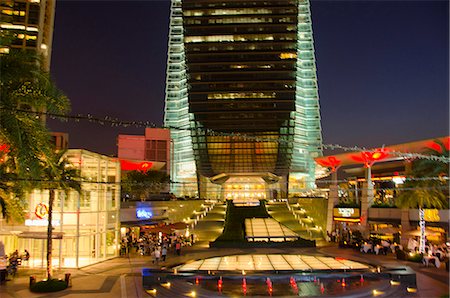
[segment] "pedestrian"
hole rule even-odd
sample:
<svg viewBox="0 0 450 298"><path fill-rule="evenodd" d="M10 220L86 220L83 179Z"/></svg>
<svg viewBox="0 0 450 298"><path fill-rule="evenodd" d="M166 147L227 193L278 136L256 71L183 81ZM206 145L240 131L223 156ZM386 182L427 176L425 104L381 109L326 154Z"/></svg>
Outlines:
<svg viewBox="0 0 450 298"><path fill-rule="evenodd" d="M156 248L155 251L155 261L157 265L159 263L160 255L161 257L161 252L159 248Z"/></svg>
<svg viewBox="0 0 450 298"><path fill-rule="evenodd" d="M163 246L162 249L161 254L163 263L164 262L166 261L167 250L167 247L165 246Z"/></svg>
<svg viewBox="0 0 450 298"><path fill-rule="evenodd" d="M175 247L177 255L180 256L181 252L181 242L179 241L177 241Z"/></svg>
<svg viewBox="0 0 450 298"><path fill-rule="evenodd" d="M30 258L30 254L27 249L24 250L23 261L24 261L28 262Z"/></svg>

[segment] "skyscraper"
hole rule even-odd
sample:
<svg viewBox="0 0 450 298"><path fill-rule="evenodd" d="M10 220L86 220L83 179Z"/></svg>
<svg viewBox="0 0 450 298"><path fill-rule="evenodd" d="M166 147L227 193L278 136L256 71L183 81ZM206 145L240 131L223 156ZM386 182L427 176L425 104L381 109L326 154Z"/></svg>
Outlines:
<svg viewBox="0 0 450 298"><path fill-rule="evenodd" d="M173 191L179 195L198 190L201 197L246 198L272 198L303 191L314 187L314 176L315 168L313 158L321 155L321 134L315 62L309 4L307 0L172 0L170 24L166 89L165 125L172 128L172 181L176 181Z"/></svg>
<svg viewBox="0 0 450 298"><path fill-rule="evenodd" d="M7 53L12 49L21 49L34 50L43 55L43 61L42 66L44 70L49 71L52 45L54 19L56 0L0 0L0 28L2 32L2 38L8 39L0 45L0 53Z"/></svg>

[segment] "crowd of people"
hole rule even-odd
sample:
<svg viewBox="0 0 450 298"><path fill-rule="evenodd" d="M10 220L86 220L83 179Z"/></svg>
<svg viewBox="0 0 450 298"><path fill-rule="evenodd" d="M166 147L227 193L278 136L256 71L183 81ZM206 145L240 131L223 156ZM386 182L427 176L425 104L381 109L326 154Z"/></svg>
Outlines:
<svg viewBox="0 0 450 298"><path fill-rule="evenodd" d="M19 266L22 265L22 262L28 262L30 258L30 253L25 249L23 253L24 254L19 254L18 250L16 250L8 256L8 255L3 256L3 262L1 262L5 265L0 266L0 269L5 270L7 274L11 276L15 276L17 272ZM7 277L2 275L0 279L0 281L5 281L3 280Z"/></svg>
<svg viewBox="0 0 450 298"><path fill-rule="evenodd" d="M165 262L169 251L171 251L180 257L182 248L182 247L194 245L194 234L189 234L189 237L178 233L165 234L160 232L158 233L141 232L139 236L138 236L132 231L122 238L121 247L121 255L126 256L133 251L143 256L151 256L153 263L158 264L160 261Z"/></svg>
<svg viewBox="0 0 450 298"><path fill-rule="evenodd" d="M419 254L419 237L413 238L409 238L405 249L400 243L399 238L394 236L394 241L382 239L375 237L370 237L368 240L363 238L360 232L356 231L345 231L346 233L333 232L331 233L327 233L330 241L339 243L339 247L350 247L358 250L363 253L367 253L387 255L389 253L396 254L396 258L400 258L397 254L408 255L403 259L416 259L418 255L418 262L422 261L425 266L432 264L439 268L444 261L448 269L448 262L450 255L450 247L445 243L436 244L431 242L426 239L425 244L425 254Z"/></svg>

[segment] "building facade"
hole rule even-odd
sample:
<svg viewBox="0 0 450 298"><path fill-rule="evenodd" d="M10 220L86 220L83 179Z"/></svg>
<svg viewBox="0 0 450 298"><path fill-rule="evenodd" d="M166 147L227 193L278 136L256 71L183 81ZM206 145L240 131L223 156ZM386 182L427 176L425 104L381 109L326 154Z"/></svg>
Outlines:
<svg viewBox="0 0 450 298"><path fill-rule="evenodd" d="M56 0L0 0L0 26L3 38L5 38L6 43L0 45L0 53L8 53L12 49L20 49L35 50L42 55L42 68L49 72L50 66L51 54Z"/></svg>
<svg viewBox="0 0 450 298"><path fill-rule="evenodd" d="M71 164L80 171L83 180L81 194L74 191L64 192L57 189L53 210L53 218L52 222L54 229L53 252L53 266L61 268L78 268L102 261L118 255L120 244L120 223L119 219L120 201L120 164L116 159L81 149L69 149L65 155ZM22 254L26 248L30 254L30 260L22 265L34 268L45 268L46 264L47 218L49 191L44 189L35 189L26 195L25 219L24 223L7 222L4 218L0 218L0 242L4 243L5 253L9 255L17 249Z"/></svg>
<svg viewBox="0 0 450 298"><path fill-rule="evenodd" d="M396 200L402 190L402 186L405 181L415 179L411 175L414 160L420 155L429 155L429 149L445 154L439 144L442 144L448 152L450 137L446 136L393 145L389 145L374 151L379 153L384 152L385 156L369 164L362 158L368 152L347 152L329 156L320 157L316 159L318 166L330 164L332 160L337 168L331 178L327 177L323 183L317 181L318 186L328 190L327 232L338 230L341 234L347 230L358 230L369 235L383 235L382 237L394 240L394 235L400 231L404 233L402 241L407 241L411 235L404 232L418 229L419 224L418 215L418 209L401 209L396 206ZM431 209L425 209L426 227L430 230L429 239L437 242L447 238L449 232L450 214L448 209ZM440 179L447 182L447 186L442 188L442 192L448 196L448 173L442 173Z"/></svg>
<svg viewBox="0 0 450 298"><path fill-rule="evenodd" d="M309 2L305 0L254 0L250 1L220 0L172 0L170 24L166 89L165 126L171 128L173 144L172 191L180 196L187 192L196 192L202 197L235 198L274 198L314 188L315 168L314 158L321 155L321 134L316 72Z"/></svg>
<svg viewBox="0 0 450 298"><path fill-rule="evenodd" d="M145 135L119 135L117 139L118 153L118 157L122 163L122 170L151 170L164 171L170 174L170 147L171 145L170 130L158 128L145 128Z"/></svg>

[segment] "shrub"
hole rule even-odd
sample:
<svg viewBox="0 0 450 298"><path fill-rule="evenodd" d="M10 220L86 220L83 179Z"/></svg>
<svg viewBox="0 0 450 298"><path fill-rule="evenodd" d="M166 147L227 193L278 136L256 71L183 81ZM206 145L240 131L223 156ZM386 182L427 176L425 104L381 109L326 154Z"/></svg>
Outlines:
<svg viewBox="0 0 450 298"><path fill-rule="evenodd" d="M407 254L408 253L403 250L398 249L397 251L396 249L396 258L399 260L406 260L408 256Z"/></svg>
<svg viewBox="0 0 450 298"><path fill-rule="evenodd" d="M397 208L396 206L388 203L376 203L372 205L371 208Z"/></svg>
<svg viewBox="0 0 450 298"><path fill-rule="evenodd" d="M407 260L410 261L414 262L418 262L418 263L422 262L423 256L423 254L418 254L418 253L411 256L409 254Z"/></svg>
<svg viewBox="0 0 450 298"><path fill-rule="evenodd" d="M340 202L333 207L338 208L358 208L360 207L359 203L353 202Z"/></svg>
<svg viewBox="0 0 450 298"><path fill-rule="evenodd" d="M35 283L30 286L30 291L39 293L54 292L60 291L66 289L68 285L67 284L64 280L54 279L50 279L52 280L48 280L40 281Z"/></svg>
<svg viewBox="0 0 450 298"><path fill-rule="evenodd" d="M418 262L418 263L422 262L423 256L422 254L416 253L415 252L412 256L408 251L402 250L398 250L397 249L396 254L397 259L401 260L405 260L413 262Z"/></svg>

